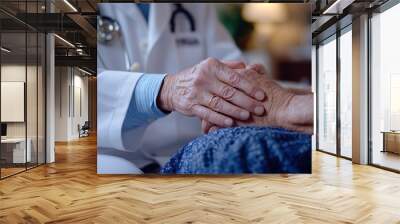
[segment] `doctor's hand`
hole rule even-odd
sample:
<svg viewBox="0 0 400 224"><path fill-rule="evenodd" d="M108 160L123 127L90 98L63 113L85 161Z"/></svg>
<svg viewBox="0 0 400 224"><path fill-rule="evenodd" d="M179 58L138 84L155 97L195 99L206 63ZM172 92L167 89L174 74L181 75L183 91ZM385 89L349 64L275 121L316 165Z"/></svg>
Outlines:
<svg viewBox="0 0 400 224"><path fill-rule="evenodd" d="M233 125L235 120L245 120L249 119L252 113L256 115L261 115L265 112L263 105L260 101L264 100L265 94L263 90L257 87L257 83L252 82L238 73L232 68L242 68L246 66L242 63L236 62L222 62L216 59L209 58L190 68L182 71L174 75L168 74L165 78L158 97L157 103L160 108L166 111L176 111L184 114L188 116L196 116L204 120L222 127L229 127Z"/></svg>
<svg viewBox="0 0 400 224"><path fill-rule="evenodd" d="M312 133L313 129L313 97L312 93L300 92L296 92L282 87L274 81L269 79L266 75L265 68L261 65L256 64L248 66L246 69L237 69L236 71L243 76L246 76L252 83L256 83L265 91L266 95L263 105L265 109L266 113L261 116L254 115L249 119L245 121L238 121L237 124L243 126L251 125L262 126L282 127L291 130L309 133ZM204 120L202 122L202 129L205 133L216 130L222 127Z"/></svg>

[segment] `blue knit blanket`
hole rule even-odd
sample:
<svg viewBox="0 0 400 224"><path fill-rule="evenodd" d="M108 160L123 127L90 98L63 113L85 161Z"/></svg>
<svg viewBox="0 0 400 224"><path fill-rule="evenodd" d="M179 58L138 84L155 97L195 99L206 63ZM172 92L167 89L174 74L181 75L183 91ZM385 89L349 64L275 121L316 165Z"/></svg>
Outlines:
<svg viewBox="0 0 400 224"><path fill-rule="evenodd" d="M307 134L276 128L262 127L236 127L234 128L225 128L197 138L179 150L166 164L161 170L161 173L168 174L231 174L254 173L311 173L311 136Z"/></svg>

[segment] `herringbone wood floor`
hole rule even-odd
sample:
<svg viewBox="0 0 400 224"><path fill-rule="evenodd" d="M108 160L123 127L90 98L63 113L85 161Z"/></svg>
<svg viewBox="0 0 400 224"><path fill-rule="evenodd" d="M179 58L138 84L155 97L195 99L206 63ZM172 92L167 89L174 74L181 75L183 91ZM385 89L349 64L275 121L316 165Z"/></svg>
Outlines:
<svg viewBox="0 0 400 224"><path fill-rule="evenodd" d="M366 166L353 165L348 161L317 152L313 153L313 175L266 175L231 177L196 177L114 176L100 176L96 174L96 140L92 137L67 144L57 144L56 163L40 167L7 179L0 181L0 223L178 223L387 223L400 223L400 175L375 168Z"/></svg>

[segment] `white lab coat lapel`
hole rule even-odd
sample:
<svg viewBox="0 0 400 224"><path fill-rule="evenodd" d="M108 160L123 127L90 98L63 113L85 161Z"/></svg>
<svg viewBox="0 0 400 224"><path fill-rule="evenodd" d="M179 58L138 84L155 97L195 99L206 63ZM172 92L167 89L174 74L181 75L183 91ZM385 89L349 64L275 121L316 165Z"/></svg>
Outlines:
<svg viewBox="0 0 400 224"><path fill-rule="evenodd" d="M122 4L118 7L123 7L118 11L124 13L121 13L122 18L121 18L124 23L128 23L123 26L126 29L122 31L123 39L123 44L124 48L123 51L126 51L128 55L130 65L136 64L140 66L135 69L137 70L132 70L132 66L129 71L135 72L143 70L143 66L145 61L145 55L146 49L141 48L142 43L138 43L143 40L142 36L148 34L148 28L145 20L142 14L135 4Z"/></svg>
<svg viewBox="0 0 400 224"><path fill-rule="evenodd" d="M145 59L145 63L147 66L148 62L147 61L148 57L154 49L154 47L161 36L164 32L168 32L168 28L169 20L171 16L172 10L171 4L163 3L159 3L161 4L151 4L151 5L148 24L149 24L148 29L148 46Z"/></svg>

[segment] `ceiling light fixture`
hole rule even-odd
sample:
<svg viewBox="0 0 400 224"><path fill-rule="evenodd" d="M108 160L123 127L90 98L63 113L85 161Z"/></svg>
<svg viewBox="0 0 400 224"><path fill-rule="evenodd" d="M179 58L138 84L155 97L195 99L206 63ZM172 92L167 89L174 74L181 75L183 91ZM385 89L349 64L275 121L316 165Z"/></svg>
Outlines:
<svg viewBox="0 0 400 224"><path fill-rule="evenodd" d="M76 48L75 45L65 39L60 36L56 34L53 35L62 41L66 44L73 48Z"/></svg>
<svg viewBox="0 0 400 224"><path fill-rule="evenodd" d="M78 67L78 71L79 70L84 73L90 76L92 76L92 73L89 72Z"/></svg>
<svg viewBox="0 0 400 224"><path fill-rule="evenodd" d="M346 8L354 2L356 0L337 0L325 10L324 11L322 14L324 15L335 14L342 14L344 9Z"/></svg>
<svg viewBox="0 0 400 224"><path fill-rule="evenodd" d="M6 48L2 47L0 48L2 52L3 51L7 53L10 53L12 51Z"/></svg>
<svg viewBox="0 0 400 224"><path fill-rule="evenodd" d="M78 12L78 10L69 2L67 1L69 0L63 0L65 4L67 4L74 12Z"/></svg>

